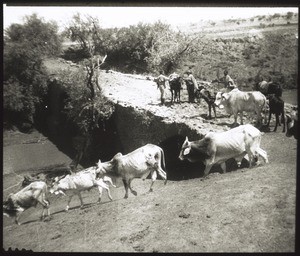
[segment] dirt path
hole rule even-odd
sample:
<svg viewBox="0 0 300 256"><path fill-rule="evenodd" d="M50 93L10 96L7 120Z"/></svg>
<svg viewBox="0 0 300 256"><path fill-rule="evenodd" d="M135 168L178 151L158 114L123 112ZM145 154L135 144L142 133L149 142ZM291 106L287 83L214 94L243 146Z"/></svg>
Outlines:
<svg viewBox="0 0 300 256"><path fill-rule="evenodd" d="M297 142L292 138L287 138L280 130L276 133L264 133L261 146L269 155L269 164L249 169L244 167L221 175L219 168L215 168L215 172L211 173L206 180L196 179L177 181L170 181L164 186L161 180L155 183L153 193L148 193L150 181L133 180L133 187L138 193L137 198L131 194L127 200L123 199L124 189L118 181L118 188L110 190L114 199L111 203L104 192L101 204L95 204L97 197L97 189L84 193L83 199L86 204L85 208L80 211L78 198L74 198L69 213L64 213L67 197L50 197L53 219L49 222L39 222L41 207L30 209L21 216L21 226L14 225L11 219L3 218L3 248L31 249L35 251L68 252L293 252L295 243L296 168ZM133 104L137 108L147 108L169 121L184 121L199 129L213 130L218 128L227 129L232 120L224 117L209 121L201 117L207 113L205 108L185 103L171 107L159 107L159 92L149 81L133 80L125 77L119 78L107 74L100 79L107 79L105 92L121 104ZM12 181L4 177L4 187L10 186ZM8 165L4 157L4 173L9 172ZM8 152L10 145L4 143L4 152ZM222 112L218 111L218 115L222 116Z"/></svg>

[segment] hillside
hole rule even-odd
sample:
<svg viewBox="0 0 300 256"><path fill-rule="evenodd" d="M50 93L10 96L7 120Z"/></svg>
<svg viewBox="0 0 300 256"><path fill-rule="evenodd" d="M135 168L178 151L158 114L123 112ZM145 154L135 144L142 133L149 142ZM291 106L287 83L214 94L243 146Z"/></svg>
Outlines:
<svg viewBox="0 0 300 256"><path fill-rule="evenodd" d="M298 14L294 13L288 20L286 15L260 16L254 17L250 19L233 19L221 21L204 21L192 24L187 24L177 29L190 34L195 37L202 37L202 43L197 53L189 56L178 66L177 71L188 69L186 68L191 66L195 74L199 79L213 80L222 76L224 69L228 69L231 76L239 86L247 86L256 83L261 75L266 81L269 77L281 83L286 88L297 88L298 58Z"/></svg>
<svg viewBox="0 0 300 256"><path fill-rule="evenodd" d="M251 18L243 19L240 18L224 20L216 21L213 20L209 21L205 21L201 20L196 23L186 24L176 27L180 30L192 33L197 33L201 32L213 38L220 37L237 37L246 36L250 30L250 34L255 32L253 31L261 32L274 30L274 29L278 30L285 29L289 27L296 27L298 24L298 13L294 13L288 20L287 15L283 15L277 14L266 16L267 15L255 16Z"/></svg>

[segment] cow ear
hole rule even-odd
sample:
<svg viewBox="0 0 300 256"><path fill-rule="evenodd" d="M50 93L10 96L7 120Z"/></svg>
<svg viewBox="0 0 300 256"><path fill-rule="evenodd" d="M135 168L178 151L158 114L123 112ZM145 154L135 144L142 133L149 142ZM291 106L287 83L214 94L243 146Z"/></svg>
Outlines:
<svg viewBox="0 0 300 256"><path fill-rule="evenodd" d="M187 148L185 148L183 152L183 155L188 155L190 152L191 148L189 147Z"/></svg>

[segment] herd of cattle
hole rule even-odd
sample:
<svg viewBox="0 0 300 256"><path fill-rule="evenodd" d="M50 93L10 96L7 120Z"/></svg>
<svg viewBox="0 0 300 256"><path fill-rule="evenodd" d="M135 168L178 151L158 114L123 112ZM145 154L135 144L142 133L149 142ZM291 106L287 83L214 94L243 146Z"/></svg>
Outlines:
<svg viewBox="0 0 300 256"><path fill-rule="evenodd" d="M274 132L279 124L280 126L279 115L282 114L283 132L285 132L285 123L287 123L287 130L286 134L288 137L293 136L297 139L297 132L298 112L295 108L290 115L285 115L284 110L284 101L281 99L282 91L281 87L276 84L271 84L267 90L263 93L259 91L243 92L238 89L234 89L228 92L218 92L212 96L211 92L205 87L198 88L199 97L204 98L209 107L210 116L212 107L216 117L215 106L225 109L229 114L233 115L236 124L238 114L240 114L241 121L241 125L227 131L221 132L209 132L202 139L195 141L189 141L187 137L183 143L178 157L181 160L187 160L191 162L197 162L202 161L205 165L204 176L208 175L213 165L219 164L224 172L226 172L226 166L225 161L231 158L236 159L239 168L243 157L247 158L250 167L257 165L260 157L268 164L268 157L266 152L260 146L262 133L257 128L250 124L243 124L243 111L256 113L258 124L262 124L262 113L266 114L265 109L269 104L269 124L272 112L276 115L276 124ZM115 187L112 181L112 177L121 178L123 182L125 190L125 198L128 198L128 189L135 197L138 193L132 189L131 184L132 180L136 178L145 179L150 174L152 180L149 192L153 191L153 186L158 174L167 184L167 177L164 152L159 146L151 144L147 144L125 155L121 153L117 153L110 161L104 162L99 161L96 165L75 173L70 173L48 179L28 182L28 178L23 184L25 187L15 194L11 193L3 204L3 214L10 217L15 217L15 222L19 225L19 216L25 210L40 203L43 207L42 220L45 216L44 211L47 210L48 217L50 217L49 202L47 198L48 189L50 193L68 195L69 199L65 210L68 211L71 200L74 195L78 195L82 208L84 204L81 196L81 192L97 187L99 191L99 197L98 202L100 202L103 190L107 191L109 199L112 200L110 193L110 187ZM287 122L284 121L286 116Z"/></svg>

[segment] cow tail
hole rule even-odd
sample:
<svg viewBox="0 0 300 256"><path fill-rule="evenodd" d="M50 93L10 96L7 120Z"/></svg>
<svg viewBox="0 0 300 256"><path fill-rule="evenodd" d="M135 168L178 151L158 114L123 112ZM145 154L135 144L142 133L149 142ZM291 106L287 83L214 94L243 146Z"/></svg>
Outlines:
<svg viewBox="0 0 300 256"><path fill-rule="evenodd" d="M167 177L168 177L165 163L165 159L164 152L162 148L160 148L161 152L161 157L162 155L161 160L161 167L162 165L164 172L165 170L166 176L165 185L167 182Z"/></svg>

